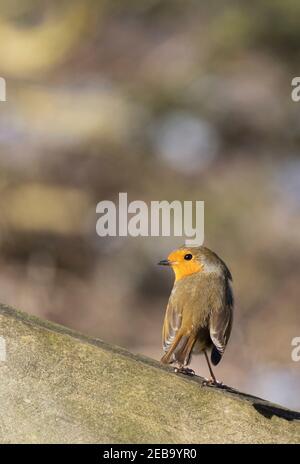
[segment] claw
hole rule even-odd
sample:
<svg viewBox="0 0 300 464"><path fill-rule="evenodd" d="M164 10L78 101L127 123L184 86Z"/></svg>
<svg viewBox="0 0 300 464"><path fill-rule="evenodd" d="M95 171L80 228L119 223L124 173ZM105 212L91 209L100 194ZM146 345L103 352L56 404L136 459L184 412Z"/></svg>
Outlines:
<svg viewBox="0 0 300 464"><path fill-rule="evenodd" d="M219 381L215 379L208 379L206 377L202 383L203 386L210 386L221 387L223 386L223 382L221 381Z"/></svg>
<svg viewBox="0 0 300 464"><path fill-rule="evenodd" d="M175 367L174 370L175 373L179 373L191 376L195 376L195 371L186 367Z"/></svg>

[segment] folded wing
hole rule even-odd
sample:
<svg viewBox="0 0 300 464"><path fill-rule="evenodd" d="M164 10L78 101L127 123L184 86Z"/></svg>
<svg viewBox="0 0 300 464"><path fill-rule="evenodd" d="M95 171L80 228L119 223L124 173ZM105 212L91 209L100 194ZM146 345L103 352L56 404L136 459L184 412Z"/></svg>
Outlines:
<svg viewBox="0 0 300 464"><path fill-rule="evenodd" d="M213 343L213 346L211 354L211 360L214 365L217 365L220 361L223 355L230 336L232 326L233 314L233 296L231 287L230 282L227 281L225 291L225 300L223 305L217 306L212 309L210 319L210 336Z"/></svg>
<svg viewBox="0 0 300 464"><path fill-rule="evenodd" d="M164 363L171 363L176 361L183 365L187 365L189 362L192 350L197 338L197 334L192 330L192 323L186 322L183 327L182 322L183 318L182 310L169 301L166 312L163 328L163 347L165 354L161 360Z"/></svg>

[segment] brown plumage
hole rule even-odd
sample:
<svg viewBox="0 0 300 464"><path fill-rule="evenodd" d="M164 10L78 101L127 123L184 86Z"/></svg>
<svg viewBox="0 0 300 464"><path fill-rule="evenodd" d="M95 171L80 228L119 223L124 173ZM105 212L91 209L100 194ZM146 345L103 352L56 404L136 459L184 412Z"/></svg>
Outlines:
<svg viewBox="0 0 300 464"><path fill-rule="evenodd" d="M215 366L219 363L224 352L231 333L233 312L233 296L230 282L232 277L225 263L213 252L205 247L183 247L171 253L167 260L163 260L159 264L172 266L175 274L175 282L169 300L166 311L163 328L163 348L165 353L161 360L164 363L177 363L181 372L191 372L185 368L190 362L192 354L204 353L206 358L213 381L217 382L210 365L206 350L211 348L211 361Z"/></svg>

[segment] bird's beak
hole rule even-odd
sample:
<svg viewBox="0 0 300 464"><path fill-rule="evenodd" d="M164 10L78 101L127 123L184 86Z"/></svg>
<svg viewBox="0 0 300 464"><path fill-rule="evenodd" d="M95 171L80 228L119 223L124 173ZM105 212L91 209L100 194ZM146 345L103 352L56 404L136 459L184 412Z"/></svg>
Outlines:
<svg viewBox="0 0 300 464"><path fill-rule="evenodd" d="M159 262L158 261L158 265L170 266L172 264L168 259L164 259Z"/></svg>

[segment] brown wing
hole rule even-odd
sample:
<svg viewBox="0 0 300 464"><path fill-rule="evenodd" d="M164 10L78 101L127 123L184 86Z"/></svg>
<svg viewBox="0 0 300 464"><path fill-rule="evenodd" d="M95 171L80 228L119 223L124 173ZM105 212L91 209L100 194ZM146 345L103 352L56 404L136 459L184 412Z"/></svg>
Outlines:
<svg viewBox="0 0 300 464"><path fill-rule="evenodd" d="M176 336L182 324L182 312L169 301L166 311L163 327L163 349L166 353L168 351L174 342Z"/></svg>
<svg viewBox="0 0 300 464"><path fill-rule="evenodd" d="M211 359L214 365L218 364L221 359L224 352L230 336L232 326L233 314L233 298L231 286L229 282L227 282L225 290L225 300L223 305L213 308L211 312L210 321L210 336L214 346L211 355Z"/></svg>
<svg viewBox="0 0 300 464"><path fill-rule="evenodd" d="M166 354L160 359L164 363L171 363L176 361L184 365L189 363L191 352L196 341L197 334L189 329L192 327L192 323L185 323L183 328L182 322L183 318L183 308L175 305L170 300L167 307L163 328L163 348Z"/></svg>

